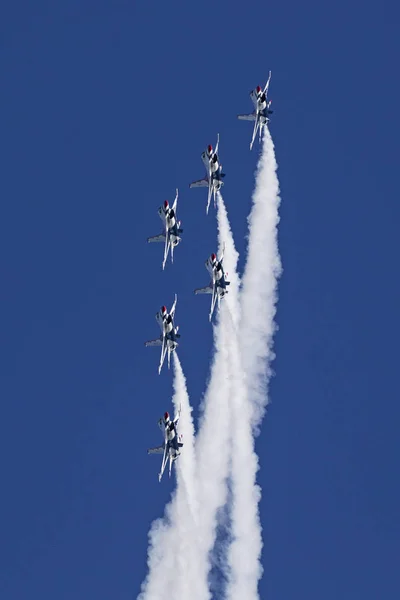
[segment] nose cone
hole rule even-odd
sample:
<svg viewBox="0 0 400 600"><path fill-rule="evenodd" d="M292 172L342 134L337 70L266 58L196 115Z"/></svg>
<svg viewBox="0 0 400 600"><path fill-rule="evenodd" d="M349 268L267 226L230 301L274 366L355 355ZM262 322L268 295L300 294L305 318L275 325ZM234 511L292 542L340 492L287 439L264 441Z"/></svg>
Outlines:
<svg viewBox="0 0 400 600"><path fill-rule="evenodd" d="M167 209L169 205L168 201L166 201L168 200L164 201L164 208Z"/></svg>
<svg viewBox="0 0 400 600"><path fill-rule="evenodd" d="M208 145L208 153L211 153L212 151L212 146L210 145Z"/></svg>
<svg viewBox="0 0 400 600"><path fill-rule="evenodd" d="M213 253L211 256L211 261L214 263L216 260L216 254Z"/></svg>
<svg viewBox="0 0 400 600"><path fill-rule="evenodd" d="M170 417L169 418L169 414L170 413L166 412L164 414L164 420L167 421L168 421Z"/></svg>
<svg viewBox="0 0 400 600"><path fill-rule="evenodd" d="M259 86L258 85L256 89L258 94L259 93L261 92L261 87Z"/></svg>
<svg viewBox="0 0 400 600"><path fill-rule="evenodd" d="M162 306L161 309L163 315L165 315L167 308L166 310L166 306Z"/></svg>

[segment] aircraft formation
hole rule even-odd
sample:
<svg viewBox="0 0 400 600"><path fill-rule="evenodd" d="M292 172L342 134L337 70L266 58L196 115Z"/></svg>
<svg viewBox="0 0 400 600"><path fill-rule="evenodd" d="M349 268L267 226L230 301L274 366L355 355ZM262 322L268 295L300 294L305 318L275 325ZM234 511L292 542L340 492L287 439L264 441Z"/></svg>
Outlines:
<svg viewBox="0 0 400 600"><path fill-rule="evenodd" d="M182 240L182 233L181 222L177 220L178 188L172 207L167 200L158 209L163 228L161 233L147 239L147 243L160 242L164 243L164 249L162 267L164 271L169 253L173 264L174 250ZM163 445L148 449L148 454L163 454L159 478L160 482L168 463L170 477L173 463L179 456L183 446L182 435L178 433L177 427L180 416L181 408L172 420L167 411L159 420L158 424L163 435ZM162 333L158 338L145 342L145 347L156 346L161 347L161 352L158 373L160 373L166 357L169 370L171 354L177 347L180 336L179 332L179 326L175 326L174 319L177 302L177 294L169 311L165 305L154 315ZM215 149L210 145L202 152L201 156L206 172L205 177L190 184L189 188L203 187L208 188L206 214L208 213L212 197L216 209L216 195L221 189L224 184L225 173L223 173L218 154L219 146L219 135L218 133ZM230 284L226 277L223 266L224 248L220 257L213 252L205 262L205 266L210 276L210 283L204 287L194 290L194 294L211 294L211 306L209 314L209 321L211 322L215 307L220 305L220 301L228 292L227 288ZM261 143L263 127L268 123L273 112L270 107L272 101L267 99L271 75L271 70L265 88L258 86L249 93L254 106L253 113L237 115L239 120L254 121L254 126L250 146L251 151L258 132Z"/></svg>

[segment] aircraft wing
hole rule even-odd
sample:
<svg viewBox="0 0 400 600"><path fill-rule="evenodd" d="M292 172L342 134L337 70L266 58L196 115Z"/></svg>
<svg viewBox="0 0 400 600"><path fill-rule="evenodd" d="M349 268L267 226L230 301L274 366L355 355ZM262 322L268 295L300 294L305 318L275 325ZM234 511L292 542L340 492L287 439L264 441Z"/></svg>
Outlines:
<svg viewBox="0 0 400 600"><path fill-rule="evenodd" d="M213 295L212 296L211 306L209 316L209 321L211 322L212 317L215 307L216 301L218 297L218 292L217 287L214 282L214 284L212 292Z"/></svg>
<svg viewBox="0 0 400 600"><path fill-rule="evenodd" d="M194 292L196 294L211 294L213 293L213 289L211 285L204 287L195 289Z"/></svg>
<svg viewBox="0 0 400 600"><path fill-rule="evenodd" d="M254 113L250 113L252 114L243 114L237 115L237 118L240 120L251 121L255 121L256 119L256 114Z"/></svg>
<svg viewBox="0 0 400 600"><path fill-rule="evenodd" d="M206 210L206 214L208 214L210 204L213 190L213 182L211 178L210 177L209 186L208 196Z"/></svg>
<svg viewBox="0 0 400 600"><path fill-rule="evenodd" d="M168 460L169 450L169 446L167 438L167 432L165 426L164 429L164 443L163 445L164 451L161 468L159 475L159 482L160 482L166 466Z"/></svg>
<svg viewBox="0 0 400 600"><path fill-rule="evenodd" d="M160 374L165 358L167 350L168 350L168 346L166 338L166 337L164 334L162 341L162 347L158 372Z"/></svg>
<svg viewBox="0 0 400 600"><path fill-rule="evenodd" d="M173 264L174 256L174 245L172 244L170 244L171 257L171 261ZM181 241L181 239L179 236L179 241Z"/></svg>
<svg viewBox="0 0 400 600"><path fill-rule="evenodd" d="M217 135L217 141L215 149L215 152L218 156L219 140L219 132Z"/></svg>
<svg viewBox="0 0 400 600"><path fill-rule="evenodd" d="M172 209L176 212L177 203L178 199L178 189L176 189L176 195L173 205L172 204Z"/></svg>
<svg viewBox="0 0 400 600"><path fill-rule="evenodd" d="M173 319L174 315L176 308L177 300L177 296L175 293L175 299L173 304L170 310L170 314Z"/></svg>
<svg viewBox="0 0 400 600"><path fill-rule="evenodd" d="M164 233L161 234L147 238L147 242L149 243L154 242L164 242L166 237Z"/></svg>
<svg viewBox="0 0 400 600"><path fill-rule="evenodd" d="M160 482L164 472L166 466L168 461L167 444L165 444L164 451L161 468L159 475L159 482Z"/></svg>
<svg viewBox="0 0 400 600"><path fill-rule="evenodd" d="M149 448L147 451L148 454L162 454L164 451L164 444L157 447Z"/></svg>
<svg viewBox="0 0 400 600"><path fill-rule="evenodd" d="M269 72L269 77L265 87L263 91L267 95L268 90L271 78L272 73L271 72L270 70Z"/></svg>
<svg viewBox="0 0 400 600"><path fill-rule="evenodd" d="M257 133L260 123L258 113L256 118L254 127L252 139L250 145L250 150L252 149Z"/></svg>
<svg viewBox="0 0 400 600"><path fill-rule="evenodd" d="M209 185L208 180L209 179L204 178L202 179L191 183L189 187L191 188L202 187L206 187Z"/></svg>
<svg viewBox="0 0 400 600"><path fill-rule="evenodd" d="M167 344L167 354L168 352L167 361L168 369L170 369L170 362L171 352L171 348L169 344Z"/></svg>
<svg viewBox="0 0 400 600"><path fill-rule="evenodd" d="M145 346L148 347L156 346L160 346L162 345L162 341L160 338L156 338L158 339L147 341L145 342Z"/></svg>
<svg viewBox="0 0 400 600"><path fill-rule="evenodd" d="M165 241L164 254L162 266L163 270L164 270L170 247L170 237L169 232L167 227L166 225Z"/></svg>

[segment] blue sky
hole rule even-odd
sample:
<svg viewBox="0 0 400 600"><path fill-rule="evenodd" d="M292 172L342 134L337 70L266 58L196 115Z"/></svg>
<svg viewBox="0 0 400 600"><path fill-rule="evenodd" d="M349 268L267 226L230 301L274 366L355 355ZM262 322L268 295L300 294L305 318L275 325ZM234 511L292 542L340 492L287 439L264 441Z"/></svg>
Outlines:
<svg viewBox="0 0 400 600"><path fill-rule="evenodd" d="M280 283L272 403L257 442L261 466L264 577L260 586L261 597L321 599L397 597L400 591L398 569L399 541L398 424L400 415L396 333L399 325L397 136L398 132L398 8L393 4L292 2L235 4L222 0L209 10L205 4L81 0L59 3L16 1L0 10L2 204L0 223L1 314L0 319L0 466L2 477L0 532L0 594L6 599L135 598L146 572L147 534L150 523L161 514L175 483L157 481L158 461L146 455L146 447L161 442L156 419L171 405L171 372L157 374L158 350L145 349L142 342L158 335L154 312L178 294L176 321L182 332L180 356L196 415L208 374L212 343L207 301L191 292L208 281L203 261L216 246L215 213L205 216L205 190L188 190L189 182L204 175L199 153L221 133L220 154L226 177L224 196L243 267L246 227L258 150L248 151L251 127L236 120L236 113L250 111L249 90L273 72L270 93L275 111L271 131L276 148L282 197L279 243L284 270ZM144 241L161 230L157 210L163 199L173 199L176 186L180 189L179 217L186 232L173 267L161 272L162 248Z"/></svg>

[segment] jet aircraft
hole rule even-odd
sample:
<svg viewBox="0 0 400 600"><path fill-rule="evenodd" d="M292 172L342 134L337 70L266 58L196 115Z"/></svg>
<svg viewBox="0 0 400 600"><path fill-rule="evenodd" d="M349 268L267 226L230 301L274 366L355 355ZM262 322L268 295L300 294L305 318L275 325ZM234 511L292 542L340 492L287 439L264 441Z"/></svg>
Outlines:
<svg viewBox="0 0 400 600"><path fill-rule="evenodd" d="M169 414L169 413L165 412L163 417L159 419L158 424L164 436L164 443L160 446L148 449L148 454L163 454L161 469L159 475L159 482L161 480L168 461L169 461L169 476L171 476L172 466L173 462L180 456L180 450L183 446L182 440L183 436L178 434L177 429L177 425L180 417L181 409L180 407L178 413L172 421Z"/></svg>
<svg viewBox="0 0 400 600"><path fill-rule="evenodd" d="M219 162L218 156L219 138L219 133L217 137L217 143L214 151L210 144L205 151L201 155L206 171L207 175L205 178L191 183L189 187L191 188L200 187L208 187L208 194L206 212L208 214L212 193L214 197L214 206L216 206L216 194L221 188L224 182L221 180L226 176L222 171L222 166Z"/></svg>
<svg viewBox="0 0 400 600"><path fill-rule="evenodd" d="M168 368L170 368L170 353L175 350L178 345L177 339L180 338L180 334L178 334L179 326L175 327L174 322L174 317L177 301L177 297L175 294L175 299L173 304L169 313L167 311L166 306L162 306L159 312L156 313L155 317L161 329L161 334L159 338L145 342L145 347L156 346L161 346L161 354L158 372L160 374L166 355L168 354Z"/></svg>
<svg viewBox="0 0 400 600"><path fill-rule="evenodd" d="M194 290L194 294L212 294L211 307L209 315L209 320L211 321L216 302L218 301L218 308L220 304L220 299L224 297L228 293L227 286L231 284L226 279L226 275L222 266L224 249L219 260L214 252L206 261L205 266L211 277L211 281L208 286Z"/></svg>
<svg viewBox="0 0 400 600"><path fill-rule="evenodd" d="M262 90L260 86L250 92L250 96L255 108L254 113L238 115L239 120L255 121L252 139L250 145L250 150L252 149L258 130L259 132L259 138L261 142L262 131L263 127L270 121L269 117L273 112L270 108L272 101L267 101L267 97L271 76L271 72L270 70L268 80L263 90Z"/></svg>
<svg viewBox="0 0 400 600"><path fill-rule="evenodd" d="M168 201L166 200L163 205L158 208L158 213L164 225L165 229L161 234L147 238L147 242L165 242L164 249L164 254L162 267L164 270L170 248L171 250L171 261L173 264L173 257L174 247L176 247L182 239L180 235L183 231L180 226L181 222L177 221L176 212L178 197L178 188L176 191L176 196L172 207L170 207Z"/></svg>

